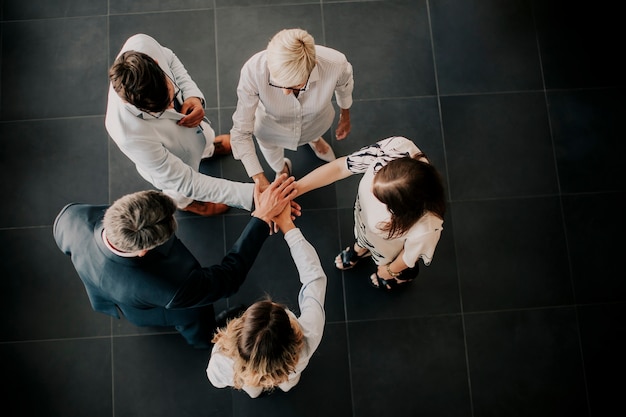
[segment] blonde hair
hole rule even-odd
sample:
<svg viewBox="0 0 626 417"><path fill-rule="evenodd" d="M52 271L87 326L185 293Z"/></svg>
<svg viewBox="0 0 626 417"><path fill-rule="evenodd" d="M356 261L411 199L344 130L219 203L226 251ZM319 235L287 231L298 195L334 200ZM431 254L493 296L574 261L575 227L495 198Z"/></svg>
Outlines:
<svg viewBox="0 0 626 417"><path fill-rule="evenodd" d="M313 37L306 31L302 29L284 29L277 33L269 42L266 51L267 63L272 80L280 86L291 87L305 83L316 64L316 58L315 43Z"/></svg>
<svg viewBox="0 0 626 417"><path fill-rule="evenodd" d="M175 233L177 226L174 216L177 208L173 200L164 194L154 190L148 190L126 195L118 199L107 209L104 215L103 224L108 241L116 248L122 251L131 252L142 250L149 250L164 243Z"/></svg>
<svg viewBox="0 0 626 417"><path fill-rule="evenodd" d="M241 317L231 320L224 328L218 329L212 341L220 348L223 354L234 360L234 387L241 390L243 386L259 387L265 390L270 390L288 380L289 374L295 371L304 342L304 337L299 324L293 315L287 313L285 306L267 299L257 302L249 307Z"/></svg>

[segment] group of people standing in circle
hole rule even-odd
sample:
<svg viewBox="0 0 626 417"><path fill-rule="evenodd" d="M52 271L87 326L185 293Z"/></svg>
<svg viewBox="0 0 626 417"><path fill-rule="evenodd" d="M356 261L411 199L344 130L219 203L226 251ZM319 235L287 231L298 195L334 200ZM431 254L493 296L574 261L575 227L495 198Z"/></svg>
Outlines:
<svg viewBox="0 0 626 417"><path fill-rule="evenodd" d="M119 318L120 314L136 326L173 326L193 347L212 350L206 371L210 383L219 388L232 386L256 397L277 387L286 392L296 384L321 341L325 322L324 305L327 279L316 251L294 224L302 209L294 198L355 174L362 175L354 205L354 241L338 253L334 265L341 270L353 268L359 261L371 257L376 267L366 279L378 290L393 291L404 287L419 274L419 260L429 266L442 231L446 204L442 179L425 155L412 140L398 135L382 139L340 158L323 138L335 119L334 98L340 111L335 133L336 140L345 139L351 131L350 112L354 82L352 67L343 53L317 44L307 30L283 29L271 38L266 49L253 55L242 67L237 92L238 100L230 133L216 136L204 112L204 96L174 52L147 35L138 33L127 40L109 71L110 85L105 123L109 135L142 176L156 188L123 196L110 205L68 204L55 219L54 236L61 251L70 256L94 310ZM298 297L300 316L268 298L249 305L234 305L216 315L212 303L235 293L244 281L266 238L282 232L298 272L301 285ZM176 209L207 216L224 214L231 206L251 211L251 219L221 263L204 268L176 236ZM238 182L199 173L201 159L230 155L241 161L252 182ZM291 161L285 157L285 149L295 150L307 144L325 164L296 180ZM256 145L273 172L268 180L256 152Z"/></svg>

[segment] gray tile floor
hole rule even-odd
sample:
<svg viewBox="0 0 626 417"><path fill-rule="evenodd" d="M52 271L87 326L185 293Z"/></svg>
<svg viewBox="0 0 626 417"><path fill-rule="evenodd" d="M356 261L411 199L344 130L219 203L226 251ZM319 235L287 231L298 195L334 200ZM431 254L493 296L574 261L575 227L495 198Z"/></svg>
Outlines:
<svg viewBox="0 0 626 417"><path fill-rule="evenodd" d="M622 23L616 8L607 2L551 0L408 0L404 1L210 0L130 1L114 0L2 0L0 63L0 191L6 201L0 208L1 311L2 403L16 415L113 417L157 416L447 416L603 416L624 414L626 286L623 269L626 182L622 165L626 148ZM351 240L351 210L358 178L353 177L300 198L304 213L297 224L319 252L329 278L326 331L321 346L295 389L254 400L237 391L213 388L204 375L209 352L193 350L171 329L142 329L94 312L69 261L55 246L50 227L57 212L68 202L107 203L126 193L149 188L107 136L104 126L108 67L125 39L136 32L148 33L176 52L207 97L207 112L219 134L229 131L236 100L235 90L240 66L281 28L305 27L319 43L345 52L354 67L356 84L350 137L338 143L329 130L326 136L340 156L387 136L403 135L414 139L446 177L449 210L434 261L406 291L387 295L368 286L369 263L343 273L333 267L332 257ZM236 296L218 303L254 301L266 293L295 307L298 281L282 236L268 239L250 277ZM248 213L235 210L214 219L180 214L180 236L204 264L216 263L242 230ZM241 163L228 157L203 165L206 173L247 182ZM320 164L308 147L291 154L298 177Z"/></svg>

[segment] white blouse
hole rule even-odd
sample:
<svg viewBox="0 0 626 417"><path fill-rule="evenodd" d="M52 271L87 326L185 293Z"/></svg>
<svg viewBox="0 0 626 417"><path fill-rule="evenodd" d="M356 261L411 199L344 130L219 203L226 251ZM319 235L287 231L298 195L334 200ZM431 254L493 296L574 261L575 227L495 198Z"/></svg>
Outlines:
<svg viewBox="0 0 626 417"><path fill-rule="evenodd" d="M325 323L324 303L325 299L327 278L323 270L318 256L314 248L303 236L299 228L295 228L286 233L284 237L290 249L292 257L296 265L302 285L298 297L298 301L301 315L297 319L304 336L304 345L294 372L290 374L288 380L280 384L279 388L286 392L298 383L302 372L308 364L310 359L321 342ZM215 387L222 388L234 385L234 361L222 353L218 343L213 348L206 372L209 380ZM258 397L263 391L261 387L244 386L243 390L253 398ZM291 311L287 310L288 314L295 317Z"/></svg>
<svg viewBox="0 0 626 417"><path fill-rule="evenodd" d="M285 95L281 89L269 85L270 77L265 51L258 52L247 61L241 70L239 83L237 89L238 103L232 118L231 141L234 158L242 161L246 171L250 177L263 171L252 138L253 133L259 141L292 150L319 137L331 127L335 112L331 101L334 93L339 108L348 109L352 106L352 93L354 84L352 67L343 54L335 50L321 46L315 46L317 62L306 85L306 90L299 93L297 98L294 94Z"/></svg>

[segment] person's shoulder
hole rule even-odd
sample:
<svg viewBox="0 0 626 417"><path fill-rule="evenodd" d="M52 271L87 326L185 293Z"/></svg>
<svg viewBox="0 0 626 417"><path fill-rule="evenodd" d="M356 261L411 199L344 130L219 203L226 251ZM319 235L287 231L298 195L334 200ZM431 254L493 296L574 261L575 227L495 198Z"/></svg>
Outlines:
<svg viewBox="0 0 626 417"><path fill-rule="evenodd" d="M265 50L261 50L250 56L244 64L244 67L250 67L265 66L267 61L266 60L266 52Z"/></svg>
<svg viewBox="0 0 626 417"><path fill-rule="evenodd" d="M142 33L137 34L133 35L128 38L124 45L123 50L136 50L141 51L146 46L161 46L152 36Z"/></svg>
<svg viewBox="0 0 626 417"><path fill-rule="evenodd" d="M102 215L108 206L106 205L93 205L75 202L68 204L61 209L57 217L67 216L71 218L81 218L88 219Z"/></svg>
<svg viewBox="0 0 626 417"><path fill-rule="evenodd" d="M102 219L108 206L97 206L80 203L70 203L61 209L54 222L53 228L55 237L60 235L73 236L82 235L84 229L91 230L93 226Z"/></svg>
<svg viewBox="0 0 626 417"><path fill-rule="evenodd" d="M402 136L393 136L380 140L378 143L380 147L384 150L403 152L407 152L411 154L416 153L420 151L416 144L410 139L406 137Z"/></svg>
<svg viewBox="0 0 626 417"><path fill-rule="evenodd" d="M331 48L325 46L317 45L315 47L317 57L319 61L326 61L336 63L342 63L348 60L345 55L341 52Z"/></svg>

